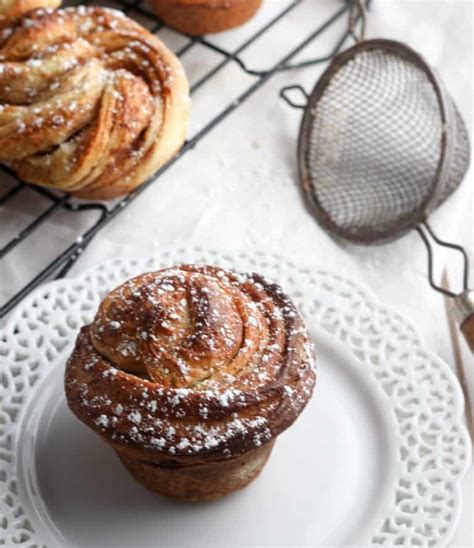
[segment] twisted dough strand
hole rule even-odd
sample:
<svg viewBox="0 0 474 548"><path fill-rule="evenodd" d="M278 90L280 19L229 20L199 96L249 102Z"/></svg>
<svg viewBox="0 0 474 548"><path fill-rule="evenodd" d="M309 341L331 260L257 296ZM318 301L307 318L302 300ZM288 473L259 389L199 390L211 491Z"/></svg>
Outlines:
<svg viewBox="0 0 474 548"><path fill-rule="evenodd" d="M130 191L149 177L176 152L183 142L189 108L188 85L180 63L157 38L119 12L102 8L79 7L60 10L36 10L11 26L0 48L0 161L8 165L26 181L67 191L86 198L111 198Z"/></svg>

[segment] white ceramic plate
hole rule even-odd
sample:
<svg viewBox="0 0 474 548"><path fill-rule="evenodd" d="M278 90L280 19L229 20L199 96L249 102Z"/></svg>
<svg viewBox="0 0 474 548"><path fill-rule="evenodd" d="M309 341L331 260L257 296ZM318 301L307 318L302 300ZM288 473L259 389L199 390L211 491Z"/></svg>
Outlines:
<svg viewBox="0 0 474 548"><path fill-rule="evenodd" d="M425 349L412 327L395 313L378 305L366 290L332 273L298 268L263 254L232 257L196 249L167 253L156 259L109 262L78 278L50 283L24 302L0 336L0 357L2 368L0 432L1 438L1 513L0 543L34 546L138 547L176 545L313 545L368 545L445 546L460 515L460 482L470 459L470 444L461 423L462 397L456 381L447 366ZM296 424L279 438L263 474L246 489L218 502L199 504L178 503L154 495L135 483L109 448L69 412L63 393L63 368L79 326L92 320L99 301L110 288L132 275L178 262L207 262L242 271L257 270L276 280L290 293L305 316L318 351L318 384L313 399Z"/></svg>

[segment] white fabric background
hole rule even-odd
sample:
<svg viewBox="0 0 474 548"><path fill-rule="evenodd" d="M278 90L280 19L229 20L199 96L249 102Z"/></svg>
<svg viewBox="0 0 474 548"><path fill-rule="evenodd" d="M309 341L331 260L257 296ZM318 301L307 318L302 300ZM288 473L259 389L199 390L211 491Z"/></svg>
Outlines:
<svg viewBox="0 0 474 548"><path fill-rule="evenodd" d="M394 306L417 326L432 349L452 366L453 355L442 297L431 289L426 278L426 251L415 232L390 245L369 248L339 245L323 232L304 208L296 183L295 149L301 112L290 108L277 97L280 87L290 83L300 83L310 90L322 68L309 68L275 76L166 173L117 218L104 229L83 254L71 274L115 256L151 255L168 247L194 245L231 250L259 248L277 252L297 263L316 264L338 271L369 286L382 302ZM368 20L368 37L387 37L405 41L423 53L439 70L466 121L472 136L473 90L473 3L469 1L445 0L375 0ZM87 215L56 214L35 236L12 253L0 268L0 296L2 301L31 278L31 274L74 240L90 222ZM267 68L280 59L291 44L297 43L341 4L336 0L307 0L293 13L242 56L252 68ZM253 80L231 62L212 82L202 87L195 96L190 135ZM442 238L463 243L472 255L472 169L462 187L431 219L434 227ZM0 245L45 207L34 193L24 193L0 211ZM244 28L211 38L222 47L233 49L268 17L286 4L288 0L267 0L257 18ZM219 61L219 55L208 53L199 45L182 58L191 83ZM472 469L464 487L465 509L452 546L472 546ZM346 22L342 20L340 26L324 34L297 58L301 59L327 54ZM458 263L450 255L439 253L439 270L449 263L453 286L459 278ZM183 41L168 30L160 34L171 47L179 47ZM465 366L472 358L464 347Z"/></svg>

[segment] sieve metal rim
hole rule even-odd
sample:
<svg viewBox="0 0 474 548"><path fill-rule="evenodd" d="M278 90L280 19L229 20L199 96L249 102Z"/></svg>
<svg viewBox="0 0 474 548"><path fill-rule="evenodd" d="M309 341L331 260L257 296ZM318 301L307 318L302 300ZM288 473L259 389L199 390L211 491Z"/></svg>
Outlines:
<svg viewBox="0 0 474 548"><path fill-rule="evenodd" d="M404 43L387 39L373 39L360 42L336 56L321 76L308 96L301 123L298 140L298 162L299 180L306 202L320 225L333 234L345 240L362 244L374 244L383 243L397 239L423 222L430 211L438 205L444 182L448 176L453 154L455 126L452 122L454 113L452 102L445 89L444 85L435 72L420 54ZM311 171L307 161L311 130L313 126L314 110L333 77L344 65L363 51L378 49L392 52L424 72L432 86L438 103L442 126L440 155L430 191L417 209L399 218L395 226L393 222L386 226L379 226L376 231L373 227L359 228L356 236L341 228L331 220L328 214L321 205L313 188L314 182L311 176Z"/></svg>

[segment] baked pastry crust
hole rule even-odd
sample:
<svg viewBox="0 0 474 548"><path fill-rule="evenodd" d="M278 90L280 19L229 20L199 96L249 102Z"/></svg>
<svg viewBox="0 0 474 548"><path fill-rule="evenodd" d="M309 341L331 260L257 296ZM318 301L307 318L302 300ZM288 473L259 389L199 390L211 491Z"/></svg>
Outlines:
<svg viewBox="0 0 474 548"><path fill-rule="evenodd" d="M153 0L153 5L156 13L167 25L189 35L200 35L219 32L241 25L250 19L260 7L262 0Z"/></svg>
<svg viewBox="0 0 474 548"><path fill-rule="evenodd" d="M213 499L244 486L259 473L269 455L276 437L296 420L310 397L315 383L314 350L301 318L290 300L278 286L255 274L240 275L214 267L185 265L141 275L116 288L104 299L92 324L82 328L66 368L65 386L68 403L73 412L115 449L124 464L141 483L157 492L189 500Z"/></svg>
<svg viewBox="0 0 474 548"><path fill-rule="evenodd" d="M8 26L28 12L39 8L52 9L59 7L61 4L61 0L0 0L0 30Z"/></svg>
<svg viewBox="0 0 474 548"><path fill-rule="evenodd" d="M4 37L0 45L0 159L26 181L63 190L84 198L108 199L128 193L147 179L178 151L184 140L190 104L187 80L180 62L156 37L118 11L103 8L83 7L34 11L4 30Z"/></svg>

